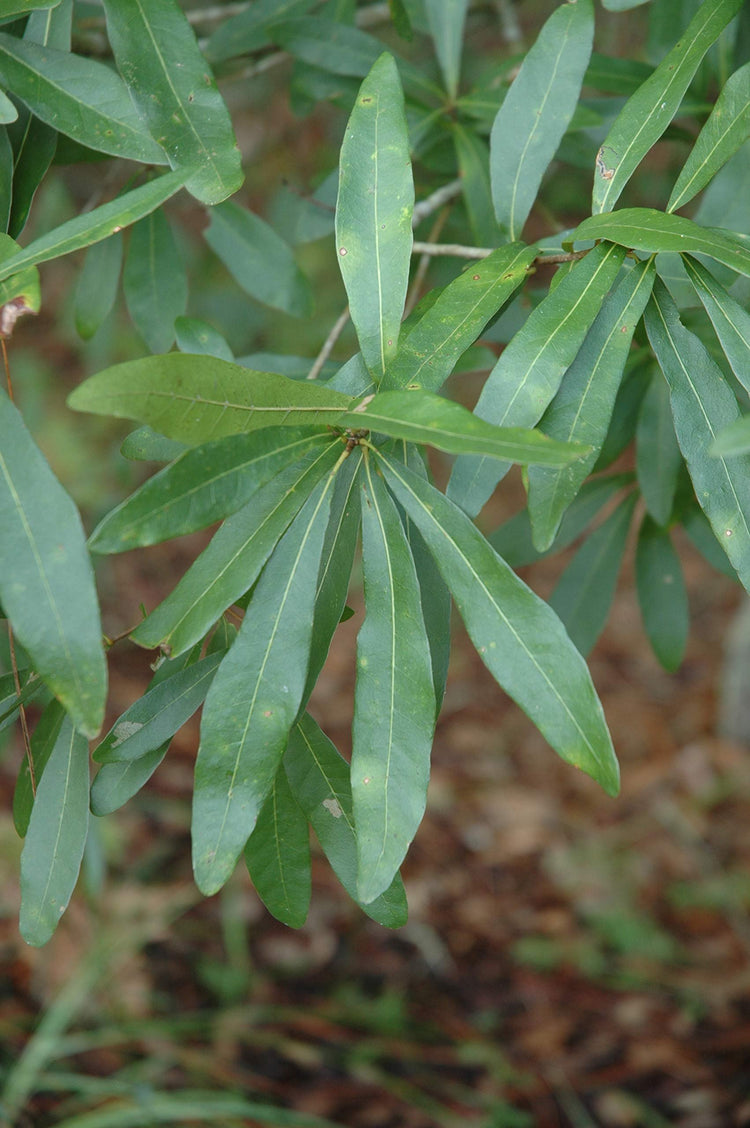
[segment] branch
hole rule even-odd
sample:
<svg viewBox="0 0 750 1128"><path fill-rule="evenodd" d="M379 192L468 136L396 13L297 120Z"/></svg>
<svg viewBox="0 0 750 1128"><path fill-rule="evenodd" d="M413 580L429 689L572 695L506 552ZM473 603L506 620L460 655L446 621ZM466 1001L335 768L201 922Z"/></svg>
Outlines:
<svg viewBox="0 0 750 1128"><path fill-rule="evenodd" d="M470 259L481 259L487 257L499 248L485 248L456 244L445 244L414 241L413 246L413 253L429 256L446 256ZM534 261L541 264L553 264L576 261L582 258L588 253L588 249L567 253L558 253L547 255L540 254Z"/></svg>
<svg viewBox="0 0 750 1128"><path fill-rule="evenodd" d="M462 185L461 179L455 179L437 190L414 206L411 226L415 227L425 218L437 210L460 193Z"/></svg>

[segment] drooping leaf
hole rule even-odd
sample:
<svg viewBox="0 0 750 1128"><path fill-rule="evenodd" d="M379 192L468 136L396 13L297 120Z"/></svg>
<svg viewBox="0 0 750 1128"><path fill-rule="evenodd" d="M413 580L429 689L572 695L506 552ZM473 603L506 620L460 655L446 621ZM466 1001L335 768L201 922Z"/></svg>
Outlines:
<svg viewBox="0 0 750 1128"><path fill-rule="evenodd" d="M528 477L528 507L534 531L534 542L541 551L546 550L554 540L564 512L595 464L608 430L616 397L636 326L642 314L651 291L655 274L653 262L642 262L632 269L606 299L573 363L565 374L558 393L541 420L540 430L559 441L584 443L590 447L590 453L559 471L530 466Z"/></svg>
<svg viewBox="0 0 750 1128"><path fill-rule="evenodd" d="M222 261L240 286L252 297L259 301L297 317L307 316L312 312L313 300L310 285L297 265L290 247L263 219L230 200L211 210L209 227L203 233L207 243Z"/></svg>
<svg viewBox="0 0 750 1128"><path fill-rule="evenodd" d="M578 1L559 5L543 26L535 43L527 54L495 118L490 139L490 165L493 201L498 222L506 231L510 240L518 239L534 202L544 174L554 156L576 108L593 43L594 19L592 0Z"/></svg>
<svg viewBox="0 0 750 1128"><path fill-rule="evenodd" d="M271 790L258 816L257 821L245 847L245 860L251 878L258 894L268 910L281 922L293 928L300 928L306 920L311 896L311 865L308 820L292 793L283 766L279 765Z"/></svg>
<svg viewBox="0 0 750 1128"><path fill-rule="evenodd" d="M480 417L499 426L532 426L538 422L557 391L564 374L575 358L623 261L624 252L612 244L601 244L583 258L545 299L537 306L506 348L486 382L474 412ZM449 485L449 496L472 516L478 512L508 468L501 463L469 457L458 457Z"/></svg>
<svg viewBox="0 0 750 1128"><path fill-rule="evenodd" d="M67 255L105 239L148 214L172 196L182 187L183 179L182 174L174 172L162 175L110 202L94 209L62 224L46 235L41 236L15 255L0 264L0 281L28 267Z"/></svg>
<svg viewBox="0 0 750 1128"><path fill-rule="evenodd" d="M206 895L217 891L227 880L254 827L260 810L269 794L302 699L306 679L317 578L334 477L330 475L316 487L276 549L260 579L237 638L216 675L203 710L200 746L196 763L192 829L194 876L199 887Z"/></svg>
<svg viewBox="0 0 750 1128"><path fill-rule="evenodd" d="M248 501L244 507L227 519L210 543L169 595L131 635L131 640L150 649L163 643L174 655L181 654L201 638L228 607L252 587L274 547L320 478L332 468L341 451L337 443L319 452L312 452L295 465L279 472Z"/></svg>
<svg viewBox="0 0 750 1128"><path fill-rule="evenodd" d="M694 485L697 498L732 564L746 587L750 586L750 457L727 458L710 456L709 449L717 434L740 416L737 401L719 369L696 336L682 325L676 308L665 287L657 280L645 317L647 332L660 366L669 383L676 436Z"/></svg>
<svg viewBox="0 0 750 1128"><path fill-rule="evenodd" d="M181 352L193 354L208 355L231 362L235 359L231 349L223 336L208 323L200 319L181 316L176 319L175 330L177 345Z"/></svg>
<svg viewBox="0 0 750 1128"><path fill-rule="evenodd" d="M217 669L224 656L224 652L218 651L178 671L152 687L122 714L94 751L93 758L97 763L129 762L150 754L158 749L182 727L203 703Z"/></svg>
<svg viewBox="0 0 750 1128"><path fill-rule="evenodd" d="M174 321L185 312L188 294L188 286L185 267L176 245L169 221L161 210L156 210L135 224L131 232L123 276L123 287L128 311L135 327L152 353L164 353L170 349L175 339Z"/></svg>
<svg viewBox="0 0 750 1128"><path fill-rule="evenodd" d="M425 808L431 748L436 717L430 653L421 607L420 593L413 558L395 506L370 460L365 458L362 479L362 521L365 618L357 639L357 669L351 769L352 796L358 848L358 897L369 903L390 886L422 819Z"/></svg>
<svg viewBox="0 0 750 1128"><path fill-rule="evenodd" d="M683 206L705 187L717 172L745 141L750 134L750 63L746 63L727 80L681 171L670 196L666 211L672 212Z"/></svg>
<svg viewBox="0 0 750 1128"><path fill-rule="evenodd" d="M407 922L406 898L400 876L396 875L389 889L367 905L359 901L357 894L357 836L353 818L350 772L348 764L309 714L305 713L294 727L282 762L294 795L312 826L323 850L339 880L347 892L372 919L387 927L396 928Z"/></svg>
<svg viewBox="0 0 750 1128"><path fill-rule="evenodd" d="M450 100L455 100L459 81L464 29L468 0L425 0L425 8L429 29L432 36L446 89Z"/></svg>
<svg viewBox="0 0 750 1128"><path fill-rule="evenodd" d="M480 246L494 246L501 240L492 199L489 164L489 148L486 140L459 122L455 122L451 130L455 147L464 200L473 237Z"/></svg>
<svg viewBox="0 0 750 1128"><path fill-rule="evenodd" d="M123 254L122 234L117 233L89 248L86 255L76 291L75 304L75 321L78 334L85 340L90 339L100 327L113 307L118 288Z"/></svg>
<svg viewBox="0 0 750 1128"><path fill-rule="evenodd" d="M639 163L663 133L677 112L687 89L704 55L742 5L742 0L705 0L687 28L653 73L628 100L610 129L597 157L593 193L592 210L595 214L610 211Z"/></svg>
<svg viewBox="0 0 750 1128"><path fill-rule="evenodd" d="M638 494L631 492L596 530L588 536L561 577L549 600L549 604L559 616L570 638L584 657L590 652L605 625L614 596L616 584L626 545L626 540Z"/></svg>
<svg viewBox="0 0 750 1128"><path fill-rule="evenodd" d="M719 341L733 371L741 385L750 393L750 314L737 302L733 299L704 266L690 256L685 256L684 261L685 269L698 294L710 318Z"/></svg>
<svg viewBox="0 0 750 1128"><path fill-rule="evenodd" d="M147 481L127 499L109 512L96 528L89 539L89 549L100 554L113 553L154 544L204 528L242 508L255 492L281 470L302 458L307 452L330 443L330 433L314 433L308 428L268 428L245 435L235 435L187 449L173 462Z"/></svg>
<svg viewBox="0 0 750 1128"><path fill-rule="evenodd" d="M710 523L708 519L696 503L681 515L681 523L684 530L694 547L714 569L735 582L740 582L737 573L730 562L722 544L717 540Z"/></svg>
<svg viewBox="0 0 750 1128"><path fill-rule="evenodd" d="M340 154L338 198L336 212L336 249L352 318L367 367L377 383L395 356L408 281L412 244L412 215L414 193L403 95L395 63L391 55L383 54L363 82L348 123Z"/></svg>
<svg viewBox="0 0 750 1128"><path fill-rule="evenodd" d="M209 38L205 46L205 57L212 62L219 62L266 47L272 42L268 29L290 17L301 15L314 4L314 0L256 0L251 6L222 21Z"/></svg>
<svg viewBox="0 0 750 1128"><path fill-rule="evenodd" d="M149 135L124 83L116 73L98 61L17 38L0 31L0 81L20 99L37 118L89 148L146 163L160 165L167 163L166 155L160 145Z"/></svg>
<svg viewBox="0 0 750 1128"><path fill-rule="evenodd" d="M657 371L641 404L636 434L636 467L639 486L650 515L659 525L666 526L671 516L682 458L675 434L668 385Z"/></svg>
<svg viewBox="0 0 750 1128"><path fill-rule="evenodd" d="M229 113L185 14L174 0L104 0L108 36L119 70L126 79L131 96L173 168L185 172L187 190L204 204L215 204L233 194L243 182L240 154L236 144Z"/></svg>
<svg viewBox="0 0 750 1128"><path fill-rule="evenodd" d="M487 258L471 267L446 287L405 338L393 361L389 364L381 385L383 391L406 388L437 392L453 370L460 357L476 339L489 321L523 282L536 255L536 248L514 243L495 251Z"/></svg>
<svg viewBox="0 0 750 1128"><path fill-rule="evenodd" d="M57 700L53 699L46 707L36 725L31 738L31 759L33 764L34 782L33 787L28 754L25 756L18 775L13 798L13 817L15 828L20 837L25 837L34 802L34 788L38 786L56 741L65 716L65 711Z"/></svg>
<svg viewBox="0 0 750 1128"><path fill-rule="evenodd" d="M615 212L591 216L582 222L570 237L570 245L579 240L603 239L648 253L675 252L686 254L703 254L729 267L740 274L750 275L750 251L730 232L717 228L707 228L681 216L671 215L649 208L626 208Z"/></svg>
<svg viewBox="0 0 750 1128"><path fill-rule="evenodd" d="M686 590L680 562L668 532L646 516L640 527L636 552L636 580L639 603L644 626L655 655L666 670L672 672L678 669L684 656L689 626L689 614Z"/></svg>
<svg viewBox="0 0 750 1128"><path fill-rule="evenodd" d="M489 542L498 554L513 568L521 567L566 548L580 536L602 508L624 487L632 483L634 476L630 471L625 473L590 478L582 487L562 518L557 534L547 551L540 551L533 545L531 524L528 509L523 509L505 522L488 537Z"/></svg>
<svg viewBox="0 0 750 1128"><path fill-rule="evenodd" d="M101 766L91 786L90 803L91 813L99 817L109 814L125 805L148 781L162 762L168 750L169 740L165 743L135 760L109 762Z"/></svg>
<svg viewBox="0 0 750 1128"><path fill-rule="evenodd" d="M4 126L0 130L0 230L8 231L12 202L13 164L13 153L7 130Z"/></svg>
<svg viewBox="0 0 750 1128"><path fill-rule="evenodd" d="M4 393L0 393L0 529L0 599L17 637L31 657L40 676L68 710L76 726L87 735L95 735L102 721L106 691L106 674L100 619L91 565L78 512L30 436L17 409Z"/></svg>
<svg viewBox="0 0 750 1128"><path fill-rule="evenodd" d="M280 424L291 426L333 424L352 403L351 398L317 383L296 381L275 373L256 372L212 357L170 353L113 366L88 379L69 396L68 403L73 409L145 422L168 437L196 445L217 438Z"/></svg>
<svg viewBox="0 0 750 1128"><path fill-rule="evenodd" d="M388 484L422 534L451 593L479 655L499 684L527 713L560 757L592 775L610 795L618 792L619 768L600 705L584 660L572 644L556 614L517 577L460 509L427 483L378 451Z"/></svg>
<svg viewBox="0 0 750 1128"><path fill-rule="evenodd" d="M34 946L41 946L51 937L72 895L77 880L88 830L89 769L87 740L67 717L63 722L38 787L21 857L21 900L20 931L26 942Z"/></svg>

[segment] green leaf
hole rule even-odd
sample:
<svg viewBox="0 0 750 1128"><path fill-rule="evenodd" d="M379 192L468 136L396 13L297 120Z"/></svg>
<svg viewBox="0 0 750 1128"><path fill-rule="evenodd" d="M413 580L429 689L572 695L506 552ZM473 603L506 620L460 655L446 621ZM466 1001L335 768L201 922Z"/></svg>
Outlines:
<svg viewBox="0 0 750 1128"><path fill-rule="evenodd" d="M251 588L279 539L302 505L308 493L333 466L341 451L339 444L332 444L321 452L314 451L294 465L277 473L268 483L255 493L242 509L230 516L172 592L130 636L133 642L148 648L163 644L175 655L182 653L199 640L227 608Z"/></svg>
<svg viewBox="0 0 750 1128"><path fill-rule="evenodd" d="M436 714L429 645L421 609L420 593L413 558L396 508L369 459L365 459L362 483L362 523L365 618L357 639L357 671L351 769L352 794L358 849L358 898L369 903L390 886L422 819L425 808L431 750Z"/></svg>
<svg viewBox="0 0 750 1128"><path fill-rule="evenodd" d="M729 267L741 275L750 275L750 252L732 233L716 228L705 228L684 217L671 215L649 208L627 208L611 213L592 216L582 222L570 237L569 245L579 240L601 239L649 253L676 252L705 255Z"/></svg>
<svg viewBox="0 0 750 1128"><path fill-rule="evenodd" d="M389 928L398 928L407 922L407 904L401 880L397 874L389 889L368 904L362 904L357 897L357 835L353 819L352 800L349 766L309 714L305 713L293 729L283 761L284 768L296 799L311 823L322 848L339 880L349 894L372 919Z"/></svg>
<svg viewBox="0 0 750 1128"><path fill-rule="evenodd" d="M279 424L293 426L334 424L352 402L350 397L313 382L296 381L278 374L258 372L211 357L173 353L129 362L111 367L85 381L67 399L72 409L137 420L148 424L163 435L195 445L209 440Z"/></svg>
<svg viewBox="0 0 750 1128"><path fill-rule="evenodd" d="M252 6L223 21L210 36L204 50L205 56L212 62L219 62L269 46L271 41L268 29L289 17L302 14L313 5L314 0L255 0Z"/></svg>
<svg viewBox="0 0 750 1128"><path fill-rule="evenodd" d="M671 517L679 473L683 463L682 458L675 434L668 385L657 371L642 402L637 425L636 466L639 486L650 515L660 525L665 526Z"/></svg>
<svg viewBox="0 0 750 1128"><path fill-rule="evenodd" d="M487 142L475 132L457 121L452 125L451 132L455 147L463 196L473 237L480 246L493 246L498 243L500 234L494 212L491 189L489 165L489 148Z"/></svg>
<svg viewBox="0 0 750 1128"><path fill-rule="evenodd" d="M262 218L230 201L211 210L209 227L203 233L207 243L221 260L241 287L252 297L261 302L296 317L306 317L312 312L313 300L310 285L299 269L289 246Z"/></svg>
<svg viewBox="0 0 750 1128"><path fill-rule="evenodd" d="M647 516L640 526L636 555L636 580L639 603L644 626L654 652L661 665L670 672L676 671L683 660L689 627L689 613L687 597L680 561L668 533Z"/></svg>
<svg viewBox="0 0 750 1128"><path fill-rule="evenodd" d="M490 139L490 169L495 213L499 224L507 231L510 240L518 239L537 195L544 174L555 154L576 108L585 72L590 59L594 27L593 5L591 0L576 0L578 2L561 4L545 23L534 46L528 52L495 118Z"/></svg>
<svg viewBox="0 0 750 1128"><path fill-rule="evenodd" d="M31 758L33 763L35 786L39 784L45 768L56 742L65 716L65 711L57 700L53 699L46 707L37 723L31 738ZM25 837L28 827L35 798L27 752L20 767L13 798L13 817L15 829L20 837Z"/></svg>
<svg viewBox="0 0 750 1128"><path fill-rule="evenodd" d="M340 156L338 198L336 212L336 245L340 268L349 299L350 311L365 362L377 383L395 356L408 281L412 244L412 215L414 193L403 95L395 63L391 55L382 55L363 82L347 126Z"/></svg>
<svg viewBox="0 0 750 1128"><path fill-rule="evenodd" d="M243 183L240 154L237 147L228 111L186 17L175 0L104 0L108 37L119 69L125 78L136 106L147 122L153 135L166 153L172 168L186 172L186 189L204 204L215 204L233 194Z"/></svg>
<svg viewBox="0 0 750 1128"><path fill-rule="evenodd" d="M638 164L663 133L677 112L687 89L704 55L742 5L742 0L705 0L687 28L653 73L628 100L613 124L597 156L592 205L594 214L611 210Z"/></svg>
<svg viewBox="0 0 750 1128"><path fill-rule="evenodd" d="M135 327L151 352L162 353L170 350L175 338L174 321L185 312L188 294L188 285L184 264L177 248L170 224L162 211L155 211L133 226L123 276L123 286L128 311Z"/></svg>
<svg viewBox="0 0 750 1128"><path fill-rule="evenodd" d="M92 814L101 817L111 813L125 805L148 781L162 762L168 750L169 740L165 743L135 760L127 761L114 761L103 765L98 772L91 786L90 807Z"/></svg>
<svg viewBox="0 0 750 1128"><path fill-rule="evenodd" d="M119 451L125 458L136 461L170 462L186 451L186 444L179 441L165 438L146 425L132 432L123 440Z"/></svg>
<svg viewBox="0 0 750 1128"><path fill-rule="evenodd" d="M523 709L560 756L594 777L610 795L616 794L619 784L618 766L601 707L584 660L572 644L556 614L517 577L460 509L408 470L379 453L388 484L422 534L451 593L479 655L499 684Z"/></svg>
<svg viewBox="0 0 750 1128"><path fill-rule="evenodd" d="M41 306L41 296L39 274L37 267L28 267L0 282L0 330L5 338L12 334L15 323L19 316L28 313L37 313ZM16 254L19 245L9 236L0 234L0 263Z"/></svg>
<svg viewBox="0 0 750 1128"><path fill-rule="evenodd" d="M391 391L364 398L354 409L340 416L339 425L365 428L411 442L426 443L449 453L480 455L527 464L538 463L543 465L562 466L586 453L587 448L553 441L533 430L495 427L454 402L425 391Z"/></svg>
<svg viewBox="0 0 750 1128"><path fill-rule="evenodd" d="M536 248L513 243L498 250L460 275L440 293L435 301L406 336L394 359L389 365L381 385L383 391L406 388L437 392L453 370L460 357L477 338L489 321L524 281L536 254Z"/></svg>
<svg viewBox="0 0 750 1128"><path fill-rule="evenodd" d="M330 503L333 474L317 486L278 545L260 579L235 642L216 675L203 710L200 745L196 764L192 830L194 875L199 888L207 895L218 891L227 880L254 827L261 808L269 794L300 705L305 685L312 632L315 590Z"/></svg>
<svg viewBox="0 0 750 1128"><path fill-rule="evenodd" d="M559 391L541 420L540 429L552 438L561 442L585 443L591 452L559 471L530 467L528 477L528 506L534 531L534 542L542 552L551 546L564 512L593 468L608 431L616 397L636 326L641 317L652 288L655 273L653 261L638 264L624 276L615 290L607 296L577 356L563 378Z"/></svg>
<svg viewBox="0 0 750 1128"><path fill-rule="evenodd" d="M183 726L203 703L217 669L224 656L224 651L218 651L178 671L152 687L122 714L94 751L93 758L97 763L130 762L155 752Z"/></svg>
<svg viewBox="0 0 750 1128"><path fill-rule="evenodd" d="M18 639L28 652L40 676L68 710L74 722L86 735L95 735L102 722L106 689L106 672L98 607L92 569L78 512L30 436L18 411L4 393L0 393L0 432L3 436L0 463L0 598Z"/></svg>
<svg viewBox="0 0 750 1128"><path fill-rule="evenodd" d="M204 528L242 508L256 491L284 468L298 461L309 451L331 443L329 433L311 433L309 428L269 428L248 434L229 436L184 451L177 459L147 481L127 499L108 513L89 538L89 549L100 554L114 553L154 544Z"/></svg>
<svg viewBox="0 0 750 1128"><path fill-rule="evenodd" d="M682 207L707 185L717 172L740 147L750 135L750 63L746 63L727 80L708 119L703 127L670 195L666 211L672 212Z"/></svg>
<svg viewBox="0 0 750 1128"><path fill-rule="evenodd" d="M532 426L536 424L557 392L564 374L575 358L623 261L624 252L609 243L595 248L573 267L554 290L536 307L505 349L485 384L474 412L480 417L499 426ZM485 459L461 457L457 460L449 485L449 495L473 516L478 512L508 468Z"/></svg>
<svg viewBox="0 0 750 1128"><path fill-rule="evenodd" d="M107 238L156 209L182 187L183 177L178 173L168 173L124 194L116 199L62 224L51 232L37 239L15 255L0 264L0 281L30 266L67 255Z"/></svg>
<svg viewBox="0 0 750 1128"><path fill-rule="evenodd" d="M649 0L602 0L602 5L606 10L615 11L625 11L642 5L651 1Z"/></svg>
<svg viewBox="0 0 750 1128"><path fill-rule="evenodd" d="M117 233L88 249L79 279L75 299L75 323L78 334L85 340L91 339L112 309L117 295L123 254L123 243L121 234Z"/></svg>
<svg viewBox="0 0 750 1128"><path fill-rule="evenodd" d="M67 717L62 725L38 787L21 858L21 900L20 931L26 942L34 946L42 946L51 937L70 899L76 884L88 831L89 766L87 740L75 729L71 720Z"/></svg>
<svg viewBox="0 0 750 1128"><path fill-rule="evenodd" d="M455 101L459 80L464 29L468 0L425 0L425 9L429 28L435 47L446 90L451 101Z"/></svg>
<svg viewBox="0 0 750 1128"><path fill-rule="evenodd" d="M303 700L306 704L324 664L334 633L346 611L346 600L356 549L360 524L360 509L357 473L362 459L362 447L357 447L351 453L337 473L332 496L330 515L322 552L320 572L318 578L309 666Z"/></svg>
<svg viewBox="0 0 750 1128"><path fill-rule="evenodd" d="M727 460L711 456L708 451L718 432L738 417L739 412L736 399L717 366L698 339L681 324L677 309L663 284L657 280L645 317L647 332L658 361L669 383L676 435L694 485L697 498L712 526L717 537L744 585L750 587L750 457Z"/></svg>
<svg viewBox="0 0 750 1128"><path fill-rule="evenodd" d="M750 392L750 314L729 295L708 270L693 258L686 256L683 261L688 275L710 318L719 341L733 372L746 391Z"/></svg>
<svg viewBox="0 0 750 1128"><path fill-rule="evenodd" d="M549 601L549 605L559 616L574 644L584 656L590 652L605 625L614 596L616 584L626 545L627 536L637 497L637 493L630 493L615 510L584 542L563 574Z"/></svg>
<svg viewBox="0 0 750 1128"><path fill-rule="evenodd" d="M750 453L750 416L744 415L723 427L709 448L709 453L715 457L728 457L732 458Z"/></svg>
<svg viewBox="0 0 750 1128"><path fill-rule="evenodd" d="M167 163L164 151L147 132L124 83L116 73L102 63L61 50L16 38L0 32L0 81L22 101L35 116L59 132L94 150L146 163L160 165Z"/></svg>
<svg viewBox="0 0 750 1128"><path fill-rule="evenodd" d="M558 552L572 544L585 530L597 514L621 488L632 483L634 477L632 472L608 476L592 478L585 482L574 500L565 512L554 540L546 551L540 551L533 545L531 524L528 509L522 510L506 521L488 537L489 542L498 554L513 568L521 567Z"/></svg>
<svg viewBox="0 0 750 1128"><path fill-rule="evenodd" d="M0 131L0 230L8 231L12 204L13 178L13 164L14 160L12 147L8 135L8 130L3 127Z"/></svg>
<svg viewBox="0 0 750 1128"><path fill-rule="evenodd" d="M283 767L279 765L271 790L261 810L255 827L245 847L245 862L258 895L274 917L290 927L299 928L305 923L311 896L311 865L308 820L292 793Z"/></svg>
<svg viewBox="0 0 750 1128"><path fill-rule="evenodd" d="M177 345L181 352L193 354L208 355L231 362L235 359L231 349L223 336L208 323L200 319L181 316L175 320L175 329Z"/></svg>
<svg viewBox="0 0 750 1128"><path fill-rule="evenodd" d="M682 527L695 548L713 568L735 582L739 582L736 570L731 565L722 544L718 542L708 519L696 503L681 518Z"/></svg>

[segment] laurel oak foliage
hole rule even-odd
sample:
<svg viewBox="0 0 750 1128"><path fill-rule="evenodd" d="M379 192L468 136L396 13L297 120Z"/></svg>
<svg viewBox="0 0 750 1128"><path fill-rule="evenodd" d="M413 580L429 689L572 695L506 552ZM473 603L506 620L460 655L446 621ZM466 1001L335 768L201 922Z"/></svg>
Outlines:
<svg viewBox="0 0 750 1128"><path fill-rule="evenodd" d="M13 668L0 679L0 726L7 727L35 706L14 802L14 821L22 837L20 930L31 945L48 941L75 889L90 823L127 803L158 769L176 732L201 709L192 812L192 855L196 883L207 896L219 891L241 861L269 911L293 928L305 922L312 890L310 830L345 890L375 922L398 928L408 912L400 868L425 812L433 738L447 679L452 606L489 672L559 755L615 796L620 783L617 758L586 659L608 617L622 560L633 543L639 603L656 661L674 671L684 655L690 617L674 530L680 525L709 556L750 590L750 222L721 229L715 219L750 191L750 65L740 0L704 0L655 66L597 55L594 0L555 4L533 44L489 86L462 73L462 49L473 6L448 0L392 6L388 51L377 33L304 2L243 7L199 36L177 0L103 0L107 55L71 45L73 1L17 5L0 32L0 83L12 97L0 127L0 295L2 336L10 337L16 318L41 308L39 265L84 250L75 306L75 325L88 340L121 299L148 353L85 378L68 398L70 409L134 422L122 454L162 465L85 534L74 503L56 478L7 389L0 392L0 610L12 634ZM342 107L340 157L318 200L296 202L294 235L253 212L242 193L243 166L220 81L274 47L295 59L298 111L326 96ZM338 267L358 348L347 362L273 355L238 362L217 328L190 316L180 214L190 208L204 215L201 239L247 300L300 320L313 316L315 294L294 246L322 238ZM101 735L107 697L106 651L91 560L214 527L210 541L159 605L147 605L128 642L156 653L151 684ZM355 564L364 588L356 644L351 758L342 757L308 705L338 626L354 612L346 605ZM119 186L53 229L21 234L55 150L113 161ZM568 162L588 171L592 213L571 230L538 236L550 214L537 204L546 182ZM440 206L464 239L439 287L414 277L415 242ZM686 150L669 199L638 206L638 167L664 136ZM528 506L487 536L474 520L512 466L521 466ZM461 392L462 360L484 337L498 346L473 412ZM517 573L521 566L576 544L547 603ZM431 479L437 457L445 491ZM661 23L668 0L652 0Z"/></svg>

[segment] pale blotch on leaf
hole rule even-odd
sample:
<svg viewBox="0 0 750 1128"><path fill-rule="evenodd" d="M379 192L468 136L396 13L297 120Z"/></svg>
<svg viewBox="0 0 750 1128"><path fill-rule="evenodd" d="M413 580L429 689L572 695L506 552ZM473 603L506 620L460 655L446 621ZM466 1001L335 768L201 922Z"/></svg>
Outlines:
<svg viewBox="0 0 750 1128"><path fill-rule="evenodd" d="M139 722L127 721L122 721L114 727L113 734L114 739L110 748L116 748L138 732L139 730L143 728L143 724Z"/></svg>
<svg viewBox="0 0 750 1128"><path fill-rule="evenodd" d="M343 813L341 806L336 798L331 798L323 801L322 805L332 816L332 817L337 819L341 817Z"/></svg>

